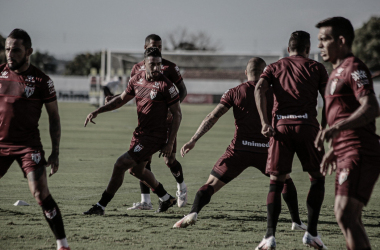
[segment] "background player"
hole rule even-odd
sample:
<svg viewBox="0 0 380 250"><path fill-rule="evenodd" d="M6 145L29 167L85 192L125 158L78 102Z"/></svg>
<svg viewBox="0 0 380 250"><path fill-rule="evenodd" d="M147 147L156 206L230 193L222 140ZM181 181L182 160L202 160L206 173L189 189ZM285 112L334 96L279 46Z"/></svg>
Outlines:
<svg viewBox="0 0 380 250"><path fill-rule="evenodd" d="M183 228L196 222L198 214L204 206L210 202L211 196L244 171L248 167L252 165L264 173L268 155L269 139L261 134L261 125L254 98L254 94L255 86L266 64L261 58L251 58L248 63L245 71L248 81L238 86L227 91L222 97L220 103L204 120L191 140L182 147L181 152L182 157L195 147L196 142L208 131L210 130L220 117L233 107L236 128L234 138L224 154L217 162L213 168L207 182L197 192L190 214L177 222L173 227L178 228ZM306 230L306 226L299 219L298 208L297 191L291 178L288 175L283 189L283 196L289 208L293 222L292 227L293 230ZM269 109L268 107L269 116L273 105L273 93L269 90L267 94Z"/></svg>
<svg viewBox="0 0 380 250"><path fill-rule="evenodd" d="M262 125L262 133L266 136L271 137L266 173L270 175L270 187L267 200L267 232L262 241L256 249L273 249L275 245L275 233L278 220L281 210L281 194L287 174L291 173L294 154L296 152L304 170L309 173L311 184L307 199L308 217L308 226L303 239L303 243L318 249L326 248L317 233L317 225L321 206L323 202L325 189L325 178L319 171L319 165L322 159L323 153L316 150L313 144L319 130L319 124L316 118L317 114L317 103L318 91L323 95L328 76L326 70L322 64L308 58L310 49L310 34L303 31L296 31L291 34L288 45L289 57L281 59L277 62L267 66L256 86L255 98ZM271 84L274 95L274 104L272 126L267 114L267 99L265 94ZM322 118L322 128L326 126L325 118L323 113Z"/></svg>
<svg viewBox="0 0 380 250"><path fill-rule="evenodd" d="M164 157L168 157L171 154L182 116L179 104L179 96L176 87L164 76L160 73L161 65L161 54L158 48L151 47L147 49L144 54L146 70L136 75L130 79L127 89L122 94L98 109L88 115L85 121L84 127L90 122L94 123L93 120L98 114L119 108L135 97L136 97L138 120L138 126L134 131L129 151L118 158L114 166L113 172L110 181L99 202L84 214L92 214L103 215L106 207L122 184L124 179L124 175L127 170L137 178L144 182L152 188L153 192L157 194L160 199L158 212L163 212L176 203L176 199L167 193L162 184L157 181L154 176L149 170L145 169L146 164L153 154L160 150ZM168 139L166 132L167 131L166 120L168 107L173 115L172 131Z"/></svg>
<svg viewBox="0 0 380 250"><path fill-rule="evenodd" d="M0 179L4 176L12 163L16 160L27 178L30 191L38 203L42 208L44 216L57 240L57 250L70 250L67 242L61 212L48 190L45 166L51 166L50 177L58 171L59 163L59 148L61 133L60 118L58 110L57 100L53 82L50 78L37 68L30 64L30 57L33 51L30 36L23 29L14 29L6 39L5 48L7 64L0 65L1 76L0 81L0 115L1 119L0 134ZM38 124L43 104L45 105L49 119L50 135L52 143L52 153L46 162L38 128Z"/></svg>
<svg viewBox="0 0 380 250"><path fill-rule="evenodd" d="M179 207L185 206L187 202L187 188L185 183L181 164L177 161L176 156L177 140L175 140L172 153L168 157L164 157L165 162L177 182L177 191L176 195L178 199L177 203ZM180 102L184 100L187 94L187 90L177 65L163 58L162 61L161 73L167 77L177 88L179 92ZM153 209L150 196L150 188L140 181L141 198L141 202L133 203L133 207L127 208L130 210L140 209L141 210L149 210ZM151 47L157 47L161 53L162 47L162 41L159 35L151 34L145 38L144 50ZM135 75L145 70L145 65L143 60L132 67L131 74L131 78ZM167 124L168 130L168 134L170 134L172 123L172 118L169 110ZM151 171L151 161L149 160L146 166L147 169ZM112 99L107 97L106 102Z"/></svg>
<svg viewBox="0 0 380 250"><path fill-rule="evenodd" d="M353 27L349 20L342 17L333 17L322 21L315 26L319 29L319 46L323 60L331 62L334 69L331 74L325 91L326 107L326 115L329 128L322 131L316 139L316 145L319 149L323 148L323 140L332 141L332 146L323 159L321 166L322 173L326 175L329 166L334 165L330 172L337 170L335 185L336 194L334 210L337 221L345 237L347 244L347 249L372 249L361 219L362 210L369 200L376 181L380 172L380 152L379 137L376 133L375 118L380 115L380 110L374 93L373 84L369 71L365 64L352 54L351 47L355 36Z"/></svg>

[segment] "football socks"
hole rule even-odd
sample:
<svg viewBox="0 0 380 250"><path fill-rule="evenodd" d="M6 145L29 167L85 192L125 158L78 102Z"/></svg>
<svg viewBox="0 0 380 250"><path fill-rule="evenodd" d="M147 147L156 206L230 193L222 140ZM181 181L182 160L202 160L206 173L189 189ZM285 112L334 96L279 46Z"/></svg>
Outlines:
<svg viewBox="0 0 380 250"><path fill-rule="evenodd" d="M279 216L281 212L281 193L283 189L284 185L284 182L277 181L273 180L270 180L270 184L269 191L267 198L267 232L264 238L268 238L275 235L276 228Z"/></svg>
<svg viewBox="0 0 380 250"><path fill-rule="evenodd" d="M110 201L111 201L114 196L113 194L110 194L105 191L104 191L100 200L98 203L103 207L106 207Z"/></svg>
<svg viewBox="0 0 380 250"><path fill-rule="evenodd" d="M284 188L283 188L282 192L282 196L288 207L291 216L292 222L294 222L300 225L301 221L299 215L298 201L297 192L296 188L291 178L285 180Z"/></svg>
<svg viewBox="0 0 380 250"><path fill-rule="evenodd" d="M156 194L159 197L164 197L167 193L167 191L166 191L161 183L159 183L159 184L154 190L152 187L152 192Z"/></svg>
<svg viewBox="0 0 380 250"><path fill-rule="evenodd" d="M214 188L211 186L207 184L205 184L200 188L196 194L191 211L189 212L191 213L195 212L198 214L204 206L208 204L210 202L211 198L211 197L214 193Z"/></svg>
<svg viewBox="0 0 380 250"><path fill-rule="evenodd" d="M55 234L56 239L62 239L66 238L62 217L61 213L56 203L50 194L49 196L44 199L40 204L41 207L43 211L44 216L49 225L49 226L53 232L54 236Z"/></svg>
<svg viewBox="0 0 380 250"><path fill-rule="evenodd" d="M172 174L175 178L177 182L178 183L182 183L184 180L182 167L180 163L176 160L174 162L170 164L168 162L167 166L169 167Z"/></svg>
<svg viewBox="0 0 380 250"><path fill-rule="evenodd" d="M150 188L142 182L140 180L140 186L141 194L150 194ZM149 170L150 172L151 170L151 161L148 161L148 162L145 167L145 169Z"/></svg>
<svg viewBox="0 0 380 250"><path fill-rule="evenodd" d="M307 230L313 237L317 236L317 225L321 207L324 199L325 189L325 179L323 176L322 178L314 179L315 178L310 178L311 184L309 193L307 198L308 220L308 225Z"/></svg>

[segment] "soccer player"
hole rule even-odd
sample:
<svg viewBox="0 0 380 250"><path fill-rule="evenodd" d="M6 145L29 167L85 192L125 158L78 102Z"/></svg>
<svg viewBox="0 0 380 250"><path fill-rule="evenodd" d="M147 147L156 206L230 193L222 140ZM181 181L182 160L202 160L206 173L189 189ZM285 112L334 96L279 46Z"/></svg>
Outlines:
<svg viewBox="0 0 380 250"><path fill-rule="evenodd" d="M222 97L220 103L204 120L190 141L183 146L181 150L182 157L195 147L196 143L206 132L210 130L220 117L224 114L232 107L234 113L236 130L233 140L222 157L217 162L213 168L207 182L198 190L191 210L189 214L175 224L173 228L184 228L196 222L198 214L204 206L209 203L213 194L214 194L244 171L248 167L252 165L264 173L268 155L269 139L265 137L261 134L261 125L254 98L255 86L266 64L263 59L255 57L249 60L245 71L248 81L237 86L227 91ZM293 230L306 230L306 226L301 222L298 212L298 208L297 191L289 175L287 177L283 190L283 196L289 208L293 222L292 227ZM273 95L269 90L267 94L268 102L270 112L273 105Z"/></svg>
<svg viewBox="0 0 380 250"><path fill-rule="evenodd" d="M138 120L138 126L134 131L129 151L118 158L114 166L113 172L110 181L99 202L83 214L92 214L103 215L106 207L122 184L124 179L124 175L127 170L137 178L146 183L159 198L159 209L155 212L164 212L169 208L176 204L176 199L167 193L162 184L157 181L154 176L145 166L153 154L160 150L163 156L167 157L171 154L182 116L179 103L179 96L176 87L165 76L160 73L162 60L160 52L158 48L152 47L147 49L144 54L146 70L136 75L130 79L127 89L122 94L98 109L88 115L85 121L84 126L89 122L94 123L93 120L98 114L119 108L135 97L136 97ZM168 139L166 122L168 107L173 115L172 130Z"/></svg>
<svg viewBox="0 0 380 250"><path fill-rule="evenodd" d="M321 164L321 172L325 175L329 172L336 171L335 190L335 203L334 210L337 221L346 239L347 249L353 250L360 249L365 250L372 249L361 219L362 209L368 202L380 172L380 145L379 137L376 133L375 118L380 116L380 109L374 93L373 84L369 71L365 64L353 55L351 48L354 38L354 30L350 21L342 17L331 17L320 22L315 26L320 29L318 36L322 59L331 62L334 69L329 78L325 92L326 108L326 115L329 128L322 131L314 142L319 149L323 148L323 140L332 142L330 150L326 153ZM330 165L334 167L329 169Z"/></svg>
<svg viewBox="0 0 380 250"><path fill-rule="evenodd" d="M30 57L33 51L31 39L27 32L21 29L14 29L6 39L5 48L7 63L0 65L0 115L1 119L0 134L0 179L4 176L13 162L17 161L28 181L30 191L43 210L43 214L57 240L57 250L69 250L60 209L52 197L47 186L46 167L51 165L50 177L58 171L59 163L59 148L61 133L60 119L54 85L52 80L45 74L30 63ZM52 151L47 162L40 138L38 126L43 104L45 104L49 119L50 134L52 145Z"/></svg>
<svg viewBox="0 0 380 250"><path fill-rule="evenodd" d="M296 152L304 171L309 173L311 184L307 199L308 219L308 225L303 240L303 244L319 249L326 249L317 232L317 225L321 206L323 202L325 189L325 178L318 170L324 153L319 151L314 146L314 141L319 131L319 124L316 118L317 114L317 103L318 91L323 94L328 77L326 70L322 64L308 58L310 49L310 34L303 31L296 31L291 34L288 45L289 56L267 66L256 86L255 97L258 110L261 119L263 135L270 137L270 143L266 173L270 175L270 186L267 201L267 232L263 239L256 249L274 249L276 244L275 239L276 228L281 209L281 194L287 174L291 173L294 154ZM267 99L265 93L272 86L274 97L273 119L271 123L267 114ZM325 119L322 115L322 129L327 125Z"/></svg>
<svg viewBox="0 0 380 250"><path fill-rule="evenodd" d="M178 199L177 202L178 207L184 207L187 203L187 188L185 183L181 164L177 161L176 156L177 140L175 140L172 153L168 156L164 158L166 164L169 168L177 183L177 190L176 195ZM161 73L165 76L178 88L180 101L181 103L187 95L187 91L178 67L173 63L163 58L162 61ZM150 195L150 188L142 182L140 180L141 202L133 203L132 207L128 208L128 210L133 210L137 209L144 210L152 210L153 208ZM161 53L162 47L162 41L159 35L151 34L145 38L144 50L151 47L157 47ZM131 78L135 75L142 71L145 71L145 64L143 60L132 67L131 74ZM172 123L172 118L169 110L167 124L168 134L170 134ZM151 161L148 161L146 168L151 171ZM107 98L106 101L113 99L111 98Z"/></svg>

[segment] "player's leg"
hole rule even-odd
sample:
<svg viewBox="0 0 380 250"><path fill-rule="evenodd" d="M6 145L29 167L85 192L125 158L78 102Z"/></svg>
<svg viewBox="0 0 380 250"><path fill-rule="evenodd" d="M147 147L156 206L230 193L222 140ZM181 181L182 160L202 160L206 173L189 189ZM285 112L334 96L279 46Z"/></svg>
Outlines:
<svg viewBox="0 0 380 250"><path fill-rule="evenodd" d="M306 225L304 225L300 219L299 213L298 200L298 196L297 191L292 179L289 174L285 176L287 177L286 178L282 192L282 196L287 205L288 208L291 216L292 224L292 230L300 230L305 231L306 229Z"/></svg>
<svg viewBox="0 0 380 250"><path fill-rule="evenodd" d="M307 199L308 221L307 232L315 237L318 236L317 227L321 208L323 203L325 192L325 177L319 172L309 172L310 181L311 183Z"/></svg>
<svg viewBox="0 0 380 250"><path fill-rule="evenodd" d="M98 203L89 210L82 214L89 215L93 214L100 215L104 215L105 208L112 199L117 191L121 186L123 182L125 173L127 170L137 165L133 158L127 152L119 157L114 165L113 172L110 180L106 189L103 193L101 198Z"/></svg>
<svg viewBox="0 0 380 250"><path fill-rule="evenodd" d="M178 207L182 207L186 205L187 203L187 187L184 181L184 177L182 167L182 165L177 161L175 152L176 142L175 142L172 153L169 157L165 157L165 162L166 164L169 168L177 183L177 190L176 195L178 199Z"/></svg>
<svg viewBox="0 0 380 250"><path fill-rule="evenodd" d="M153 206L151 202L150 191L150 187L147 186L144 182L140 180L139 185L140 185L141 197L141 201L139 202L133 203L133 206L127 209L130 210L152 210L153 208ZM151 159L150 159L145 166L146 169L150 171L151 171Z"/></svg>
<svg viewBox="0 0 380 250"><path fill-rule="evenodd" d="M368 237L361 219L362 214L362 210L364 206L363 202L351 197L339 195L337 195L335 199L335 203L334 210L337 221L339 225L346 240L347 248L351 250L358 249L371 249L370 243Z"/></svg>
<svg viewBox="0 0 380 250"><path fill-rule="evenodd" d="M45 166L46 162L44 158L43 153L39 152L40 159L31 156L36 153L30 153L23 156L17 160L20 165L27 174L28 184L31 192L35 199L41 207L43 211L43 214L57 241L57 249L62 250L69 249L65 233L63 221L61 213L59 208L57 204L51 195L48 189L47 183L46 170Z"/></svg>

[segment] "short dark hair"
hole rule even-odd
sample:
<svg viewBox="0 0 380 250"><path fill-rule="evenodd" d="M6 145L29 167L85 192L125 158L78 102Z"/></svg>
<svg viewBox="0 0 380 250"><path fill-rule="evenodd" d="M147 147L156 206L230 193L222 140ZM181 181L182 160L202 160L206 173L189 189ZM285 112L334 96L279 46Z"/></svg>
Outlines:
<svg viewBox="0 0 380 250"><path fill-rule="evenodd" d="M332 17L321 21L315 25L316 28L327 27L332 27L332 34L335 40L339 38L339 36L343 36L345 38L347 46L351 47L354 40L355 36L354 28L349 20L343 17Z"/></svg>
<svg viewBox="0 0 380 250"><path fill-rule="evenodd" d="M32 46L31 38L30 37L26 31L22 29L14 29L8 36L8 38L19 39L21 39L23 42L24 47L27 49L31 48Z"/></svg>
<svg viewBox="0 0 380 250"><path fill-rule="evenodd" d="M150 43L150 40L157 41L161 41L161 37L155 34L151 34L147 36L145 40L145 43L146 45Z"/></svg>
<svg viewBox="0 0 380 250"><path fill-rule="evenodd" d="M249 65L249 68L250 70L255 71L261 71L265 68L266 64L264 60L262 58L258 57L254 57L250 59L247 64L247 69Z"/></svg>
<svg viewBox="0 0 380 250"><path fill-rule="evenodd" d="M308 32L302 31L296 31L291 34L288 45L290 51L297 51L298 53L302 53L306 50L308 51L310 48L310 35Z"/></svg>
<svg viewBox="0 0 380 250"><path fill-rule="evenodd" d="M153 57L162 57L161 54L160 50L156 47L150 47L146 49L144 53L144 58L146 58L150 56Z"/></svg>

